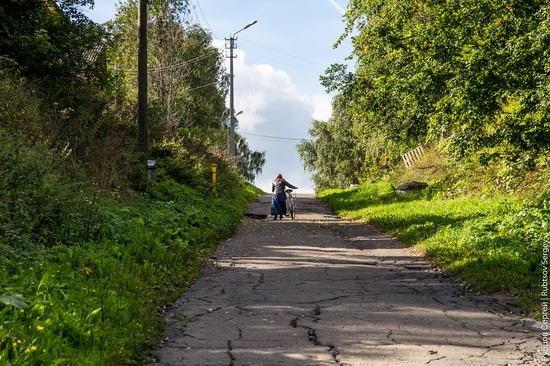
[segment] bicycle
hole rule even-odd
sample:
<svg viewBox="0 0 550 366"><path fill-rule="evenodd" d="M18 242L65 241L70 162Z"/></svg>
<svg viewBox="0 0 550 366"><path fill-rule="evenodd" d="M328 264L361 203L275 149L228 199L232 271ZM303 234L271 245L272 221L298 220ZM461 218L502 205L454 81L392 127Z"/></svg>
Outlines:
<svg viewBox="0 0 550 366"><path fill-rule="evenodd" d="M286 189L285 192L287 196L287 201L286 199L287 205L287 211L290 215L291 219L294 220L295 218L296 212L296 208L295 195L292 195L293 190L291 189Z"/></svg>

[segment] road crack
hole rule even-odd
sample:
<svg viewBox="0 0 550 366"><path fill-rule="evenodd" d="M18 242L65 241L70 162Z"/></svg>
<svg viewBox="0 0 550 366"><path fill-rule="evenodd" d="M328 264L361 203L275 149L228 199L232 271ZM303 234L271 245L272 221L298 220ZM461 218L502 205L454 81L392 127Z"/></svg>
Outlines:
<svg viewBox="0 0 550 366"><path fill-rule="evenodd" d="M396 340L394 340L396 339L392 337L393 333L393 330L390 330L386 337L386 338L390 340L395 344L397 344Z"/></svg>
<svg viewBox="0 0 550 366"><path fill-rule="evenodd" d="M446 358L446 356L443 356L438 358L432 359L426 362L426 364L430 364L432 362L438 361L442 360Z"/></svg>
<svg viewBox="0 0 550 366"><path fill-rule="evenodd" d="M257 287L264 283L264 274L262 272L258 272L260 273L260 277L257 284L253 286L253 288L251 289L256 290L257 288Z"/></svg>
<svg viewBox="0 0 550 366"><path fill-rule="evenodd" d="M231 340L228 340L227 343L227 353L229 357L230 361L229 366L234 366L235 364L236 358L232 352L233 351L232 344Z"/></svg>
<svg viewBox="0 0 550 366"><path fill-rule="evenodd" d="M494 348L504 346L506 345L506 342L502 342L500 343L488 346L486 351L481 355L482 358L486 356L486 354L487 354L493 350Z"/></svg>
<svg viewBox="0 0 550 366"><path fill-rule="evenodd" d="M319 340L316 329L310 326L304 325L299 325L298 322L300 318L305 318L305 316L295 316L290 322L290 326L294 328L304 328L307 332L308 341L312 343L316 346L326 347L331 356L335 363L339 365L343 365L340 360L338 347L332 344L324 344ZM312 318L311 322L316 322L322 319L320 317L322 310L321 306L317 305L312 312L314 316L309 316L306 318Z"/></svg>

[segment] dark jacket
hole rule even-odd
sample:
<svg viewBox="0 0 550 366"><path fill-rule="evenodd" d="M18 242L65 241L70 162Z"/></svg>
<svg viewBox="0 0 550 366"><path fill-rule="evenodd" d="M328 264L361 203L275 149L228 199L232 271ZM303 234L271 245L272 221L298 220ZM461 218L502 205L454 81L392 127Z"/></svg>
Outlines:
<svg viewBox="0 0 550 366"><path fill-rule="evenodd" d="M297 187L291 184L285 180L283 179L276 179L276 180L272 182L272 192L275 194L284 194L286 187L292 188L293 189L297 189Z"/></svg>

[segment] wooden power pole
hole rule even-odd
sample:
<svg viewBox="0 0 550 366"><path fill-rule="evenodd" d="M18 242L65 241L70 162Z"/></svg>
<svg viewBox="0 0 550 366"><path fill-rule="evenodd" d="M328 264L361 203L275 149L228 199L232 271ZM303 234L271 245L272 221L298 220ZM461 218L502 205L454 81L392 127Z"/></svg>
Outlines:
<svg viewBox="0 0 550 366"><path fill-rule="evenodd" d="M138 11L138 31L139 35L138 42L138 121L138 141L137 146L143 161L147 160L148 140L147 117L147 0L139 0Z"/></svg>

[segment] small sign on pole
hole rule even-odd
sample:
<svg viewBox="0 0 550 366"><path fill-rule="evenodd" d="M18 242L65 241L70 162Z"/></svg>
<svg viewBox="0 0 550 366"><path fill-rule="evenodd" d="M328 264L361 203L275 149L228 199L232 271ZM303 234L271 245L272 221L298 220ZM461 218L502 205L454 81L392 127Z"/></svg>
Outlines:
<svg viewBox="0 0 550 366"><path fill-rule="evenodd" d="M146 164L147 172L147 181L150 183L153 177L156 167L156 160L147 160L147 166Z"/></svg>
<svg viewBox="0 0 550 366"><path fill-rule="evenodd" d="M214 193L216 190L216 180L217 164L212 164L212 179Z"/></svg>

